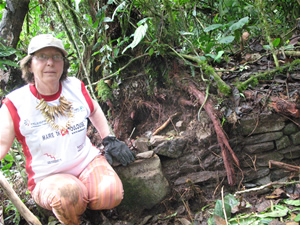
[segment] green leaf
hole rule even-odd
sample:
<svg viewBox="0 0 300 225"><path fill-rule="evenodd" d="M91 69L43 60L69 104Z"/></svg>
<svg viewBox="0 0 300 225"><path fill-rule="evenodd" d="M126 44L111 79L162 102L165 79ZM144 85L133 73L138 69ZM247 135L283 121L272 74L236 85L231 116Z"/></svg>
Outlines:
<svg viewBox="0 0 300 225"><path fill-rule="evenodd" d="M283 217L287 215L288 211L288 209L283 209L281 210L276 210L271 212L258 215L257 216L261 218L272 217Z"/></svg>
<svg viewBox="0 0 300 225"><path fill-rule="evenodd" d="M221 200L217 200L216 203L214 211L214 215L221 216L219 217L225 218L222 205L222 201ZM231 214L231 208L229 204L225 203L224 202L225 207L225 211L227 216L227 218L229 218Z"/></svg>
<svg viewBox="0 0 300 225"><path fill-rule="evenodd" d="M104 17L103 20L103 22L112 22L114 20L109 17Z"/></svg>
<svg viewBox="0 0 300 225"><path fill-rule="evenodd" d="M146 34L148 27L147 23L146 23L143 25L139 26L136 30L134 34L134 38L133 42L129 45L123 50L122 55L128 48L132 48L132 49L137 46L144 37Z"/></svg>
<svg viewBox="0 0 300 225"><path fill-rule="evenodd" d="M254 218L243 218L237 217L239 218L233 218L229 220L230 224L231 225L252 225L256 223L254 222L258 219Z"/></svg>
<svg viewBox="0 0 300 225"><path fill-rule="evenodd" d="M75 9L78 13L79 11L79 5L81 1L82 0L75 0Z"/></svg>
<svg viewBox="0 0 300 225"><path fill-rule="evenodd" d="M92 25L93 23L91 16L87 14L84 14L83 17L88 23Z"/></svg>
<svg viewBox="0 0 300 225"><path fill-rule="evenodd" d="M296 206L300 206L300 200L285 200L285 203L289 205Z"/></svg>
<svg viewBox="0 0 300 225"><path fill-rule="evenodd" d="M14 161L13 157L11 155L7 154L4 158L6 161L10 162Z"/></svg>
<svg viewBox="0 0 300 225"><path fill-rule="evenodd" d="M219 51L217 55L214 60L217 61L221 58L224 53L224 51Z"/></svg>
<svg viewBox="0 0 300 225"><path fill-rule="evenodd" d="M140 26L145 23L146 23L149 18L145 18L141 20L136 24L139 26Z"/></svg>
<svg viewBox="0 0 300 225"><path fill-rule="evenodd" d="M126 1L123 1L122 3L118 5L114 12L112 16L112 20L114 20L114 18L118 11L124 10L122 9L125 7Z"/></svg>
<svg viewBox="0 0 300 225"><path fill-rule="evenodd" d="M197 13L195 9L192 11L192 15L195 17L196 17Z"/></svg>
<svg viewBox="0 0 300 225"><path fill-rule="evenodd" d="M196 35L192 32L190 32L180 31L178 32L182 35Z"/></svg>
<svg viewBox="0 0 300 225"><path fill-rule="evenodd" d="M204 32L208 32L219 28L224 26L221 24L214 24L212 25L211 25L205 28L204 31Z"/></svg>
<svg viewBox="0 0 300 225"><path fill-rule="evenodd" d="M232 42L233 42L234 38L234 36L228 36L224 37L218 40L218 43L224 44L228 44Z"/></svg>
<svg viewBox="0 0 300 225"><path fill-rule="evenodd" d="M16 49L2 45L0 48L0 57L6 57L14 54L18 51Z"/></svg>
<svg viewBox="0 0 300 225"><path fill-rule="evenodd" d="M294 219L295 222L300 222L300 214L298 214Z"/></svg>
<svg viewBox="0 0 300 225"><path fill-rule="evenodd" d="M7 164L1 168L2 171L9 170L13 164L13 162Z"/></svg>
<svg viewBox="0 0 300 225"><path fill-rule="evenodd" d="M154 49L152 47L149 51L149 56L152 56L153 52L154 54Z"/></svg>
<svg viewBox="0 0 300 225"><path fill-rule="evenodd" d="M232 207L233 207L239 204L239 201L233 196L235 195L229 194L224 197L224 201L230 205ZM223 52L224 54L224 51Z"/></svg>
<svg viewBox="0 0 300 225"><path fill-rule="evenodd" d="M240 29L246 24L249 22L249 17L245 17L239 20L239 21L235 23L230 26L229 30L234 31L238 29Z"/></svg>
<svg viewBox="0 0 300 225"><path fill-rule="evenodd" d="M280 40L280 38L276 38L272 43L274 47L277 47L280 43L281 38Z"/></svg>
<svg viewBox="0 0 300 225"><path fill-rule="evenodd" d="M0 60L0 65L3 64L9 65L10 66L17 67L18 69L19 65L18 64L10 60Z"/></svg>
<svg viewBox="0 0 300 225"><path fill-rule="evenodd" d="M101 19L97 19L95 23L93 24L93 28L97 28L99 24L100 20Z"/></svg>

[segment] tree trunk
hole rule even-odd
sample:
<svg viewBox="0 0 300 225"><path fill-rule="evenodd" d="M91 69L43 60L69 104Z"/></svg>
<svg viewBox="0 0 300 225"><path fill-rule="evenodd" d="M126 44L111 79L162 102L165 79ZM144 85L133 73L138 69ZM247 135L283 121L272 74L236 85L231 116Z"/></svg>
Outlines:
<svg viewBox="0 0 300 225"><path fill-rule="evenodd" d="M19 37L22 30L23 22L24 24L24 19L29 9L29 4L30 0L7 0L6 3L6 7L3 14L2 19L0 23L0 37L4 39L5 43L4 44L11 47L16 48L19 41Z"/></svg>

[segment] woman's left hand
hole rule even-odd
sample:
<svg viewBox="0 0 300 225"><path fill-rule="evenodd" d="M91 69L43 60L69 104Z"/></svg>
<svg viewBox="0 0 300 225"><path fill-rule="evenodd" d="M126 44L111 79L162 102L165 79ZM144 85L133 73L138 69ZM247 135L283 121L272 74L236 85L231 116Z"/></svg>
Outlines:
<svg viewBox="0 0 300 225"><path fill-rule="evenodd" d="M134 161L135 159L135 155L128 147L124 142L119 141L116 137L112 136L108 136L103 139L103 142L102 142L105 148L105 156L108 162L112 165L113 161L113 157L124 166L128 165L129 163Z"/></svg>

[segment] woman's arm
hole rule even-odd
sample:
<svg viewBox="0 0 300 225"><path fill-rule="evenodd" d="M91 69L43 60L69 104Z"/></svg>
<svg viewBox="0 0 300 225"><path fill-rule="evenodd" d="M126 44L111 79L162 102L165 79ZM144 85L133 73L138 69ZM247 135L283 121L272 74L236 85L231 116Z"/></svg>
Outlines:
<svg viewBox="0 0 300 225"><path fill-rule="evenodd" d="M92 100L93 102L94 107L94 111L92 113L89 118L92 123L97 130L100 135L101 138L103 139L108 136L111 132L110 133L110 128L108 124L107 120L101 108L98 103L94 100Z"/></svg>
<svg viewBox="0 0 300 225"><path fill-rule="evenodd" d="M124 166L128 165L129 163L134 161L135 160L135 156L134 154L128 147L124 142L119 141L116 137L110 136L110 128L107 121L105 116L101 108L97 102L93 100L94 109L93 113L89 117L91 121L99 133L103 141L103 144L105 148L105 156L108 162L112 165L113 161L113 157L114 158Z"/></svg>
<svg viewBox="0 0 300 225"><path fill-rule="evenodd" d="M10 148L11 147L15 137L15 133L13 123L13 121L9 112L5 104L4 103L0 109L0 160L3 159L8 152Z"/></svg>

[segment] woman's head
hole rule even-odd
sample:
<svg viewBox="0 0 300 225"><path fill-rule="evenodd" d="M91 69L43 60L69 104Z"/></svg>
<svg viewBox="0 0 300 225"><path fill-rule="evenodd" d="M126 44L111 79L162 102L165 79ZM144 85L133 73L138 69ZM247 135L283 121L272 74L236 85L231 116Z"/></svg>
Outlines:
<svg viewBox="0 0 300 225"><path fill-rule="evenodd" d="M38 70L36 70L36 65L41 66L46 63L48 67L49 66L62 67L61 75L59 80L61 81L67 79L68 70L70 65L69 60L64 57L68 55L64 48L62 41L48 34L42 34L34 37L31 41L28 48L28 55L21 60L20 64L22 72L22 78L28 83L35 83L35 77L33 76L38 76ZM63 66L62 64L63 61Z"/></svg>

